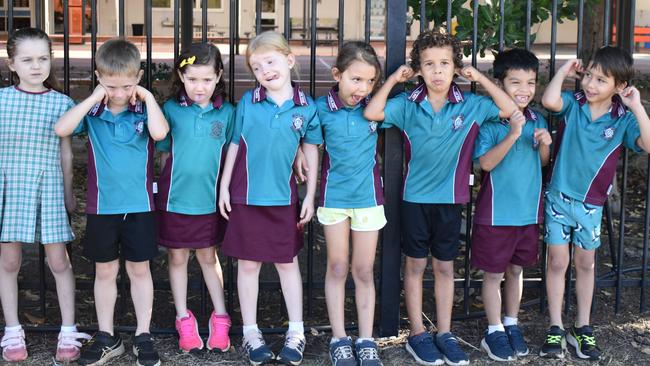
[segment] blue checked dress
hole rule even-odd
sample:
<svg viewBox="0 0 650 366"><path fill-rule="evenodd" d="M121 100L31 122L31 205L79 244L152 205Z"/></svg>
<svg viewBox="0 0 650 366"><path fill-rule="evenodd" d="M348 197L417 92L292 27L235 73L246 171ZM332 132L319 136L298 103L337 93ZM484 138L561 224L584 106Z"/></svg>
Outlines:
<svg viewBox="0 0 650 366"><path fill-rule="evenodd" d="M44 244L65 242L73 240L74 236L68 221L64 200L63 177L60 161L60 138L54 133L53 126L60 116L73 106L74 102L68 97L53 90L39 94L24 92L12 86L0 89L0 242L15 242L32 243L39 242Z"/></svg>

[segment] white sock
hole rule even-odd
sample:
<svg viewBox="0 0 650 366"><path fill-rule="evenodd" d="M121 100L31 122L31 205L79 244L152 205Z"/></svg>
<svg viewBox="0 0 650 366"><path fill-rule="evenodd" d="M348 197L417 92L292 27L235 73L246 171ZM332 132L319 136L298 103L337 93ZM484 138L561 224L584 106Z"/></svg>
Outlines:
<svg viewBox="0 0 650 366"><path fill-rule="evenodd" d="M242 329L243 335L245 335L251 331L254 331L259 332L259 329L257 324L252 324L254 325L243 325Z"/></svg>
<svg viewBox="0 0 650 366"><path fill-rule="evenodd" d="M304 326L302 321L297 322L293 322L289 321L288 325L289 325L288 331L291 332L297 332L301 334L304 334Z"/></svg>
<svg viewBox="0 0 650 366"><path fill-rule="evenodd" d="M189 312L188 314L186 311L184 315L177 315L176 318L178 320L180 320L189 316Z"/></svg>
<svg viewBox="0 0 650 366"><path fill-rule="evenodd" d="M508 326L517 325L518 321L518 318L516 317L512 317L504 316L503 323L504 326Z"/></svg>
<svg viewBox="0 0 650 366"><path fill-rule="evenodd" d="M358 344L364 341L369 341L374 342L374 338L358 338L356 341L357 345Z"/></svg>
<svg viewBox="0 0 650 366"><path fill-rule="evenodd" d="M497 331L505 331L504 326L503 324L499 324L495 325L488 325L488 334L491 334Z"/></svg>
<svg viewBox="0 0 650 366"><path fill-rule="evenodd" d="M19 324L20 325L9 327L5 327L5 333L16 332L22 330L22 326Z"/></svg>
<svg viewBox="0 0 650 366"><path fill-rule="evenodd" d="M77 328L76 325L66 326L62 325L60 331L62 333L68 333L77 332Z"/></svg>

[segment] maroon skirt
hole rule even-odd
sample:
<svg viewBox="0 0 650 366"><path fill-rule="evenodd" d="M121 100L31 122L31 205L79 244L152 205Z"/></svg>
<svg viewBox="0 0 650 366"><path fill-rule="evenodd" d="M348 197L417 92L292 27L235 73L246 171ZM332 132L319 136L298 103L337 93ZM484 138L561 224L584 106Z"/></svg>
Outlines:
<svg viewBox="0 0 650 366"><path fill-rule="evenodd" d="M192 249L199 249L214 246L223 241L225 231L227 222L219 213L200 215L189 215L163 211L157 211L157 243L162 246L169 248L179 249L183 248Z"/></svg>
<svg viewBox="0 0 650 366"><path fill-rule="evenodd" d="M238 259L271 263L290 263L303 246L303 232L297 228L299 213L297 204L286 206L256 206L240 204L232 204L227 229L221 251L224 254Z"/></svg>

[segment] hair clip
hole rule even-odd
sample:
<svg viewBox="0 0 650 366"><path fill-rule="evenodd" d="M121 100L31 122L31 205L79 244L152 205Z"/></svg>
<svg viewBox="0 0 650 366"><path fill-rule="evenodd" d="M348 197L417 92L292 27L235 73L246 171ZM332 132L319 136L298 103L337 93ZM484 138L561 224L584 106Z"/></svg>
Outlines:
<svg viewBox="0 0 650 366"><path fill-rule="evenodd" d="M193 57L189 57L181 61L179 68L181 68L185 66L186 65L193 65L196 59L196 56L191 56Z"/></svg>

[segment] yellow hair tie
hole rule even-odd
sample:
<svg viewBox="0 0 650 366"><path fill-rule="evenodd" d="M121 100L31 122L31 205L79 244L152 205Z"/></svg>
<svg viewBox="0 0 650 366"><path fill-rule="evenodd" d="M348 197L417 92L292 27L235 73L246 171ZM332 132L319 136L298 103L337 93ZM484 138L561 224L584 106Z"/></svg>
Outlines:
<svg viewBox="0 0 650 366"><path fill-rule="evenodd" d="M191 56L193 57L189 57L181 61L179 68L181 68L185 66L186 65L193 65L196 59L196 56Z"/></svg>

